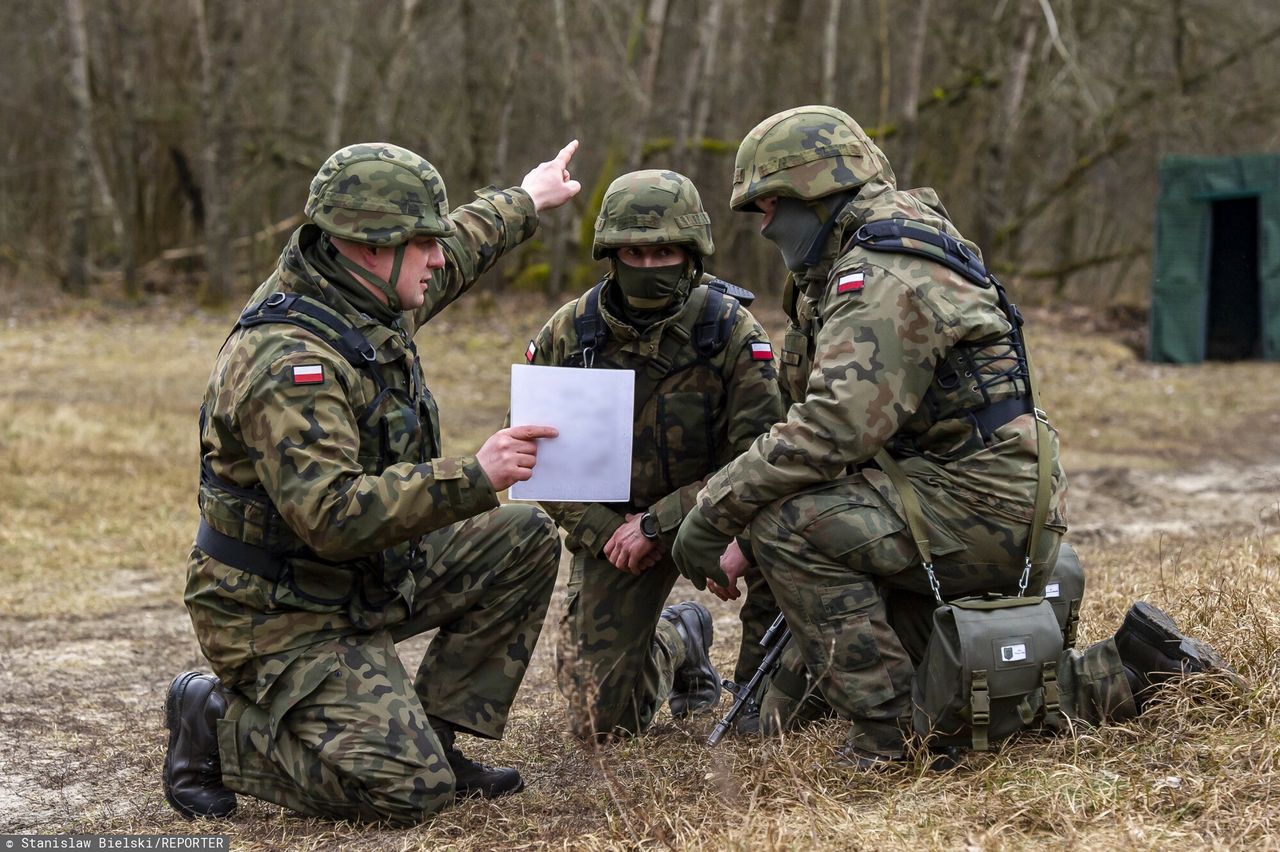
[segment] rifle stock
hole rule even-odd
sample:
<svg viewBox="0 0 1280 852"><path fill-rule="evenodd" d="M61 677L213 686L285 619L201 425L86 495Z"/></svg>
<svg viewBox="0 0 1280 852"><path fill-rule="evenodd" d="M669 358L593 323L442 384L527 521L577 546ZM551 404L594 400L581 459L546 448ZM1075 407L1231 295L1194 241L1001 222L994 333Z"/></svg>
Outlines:
<svg viewBox="0 0 1280 852"><path fill-rule="evenodd" d="M734 703L724 716L716 725L706 742L708 747L714 747L721 741L748 703L754 700L754 696L761 683L775 671L778 666L781 656L791 638L791 632L786 624L784 616L780 613L766 632L759 645L768 650L760 665L746 684L740 685L726 679L722 685L735 696Z"/></svg>

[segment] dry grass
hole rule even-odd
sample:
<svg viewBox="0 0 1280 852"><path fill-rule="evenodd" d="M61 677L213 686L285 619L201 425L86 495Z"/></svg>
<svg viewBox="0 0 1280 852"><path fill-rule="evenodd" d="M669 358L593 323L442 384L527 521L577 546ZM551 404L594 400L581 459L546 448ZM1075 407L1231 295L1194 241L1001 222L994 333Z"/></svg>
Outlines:
<svg viewBox="0 0 1280 852"><path fill-rule="evenodd" d="M649 736L591 751L568 738L552 677L550 642L540 645L503 743L476 746L478 757L521 765L531 787L510 801L465 803L416 830L392 831L303 819L242 797L239 814L226 824L189 826L171 813L160 792L163 690L175 672L201 663L180 599L184 559L195 522L195 413L209 366L231 319L162 305L127 313L108 307L73 305L43 296L40 309L13 313L0 330L0 831L123 832L213 831L230 834L236 849L603 848L1149 848L1280 847L1280 535L1266 513L1176 536L1095 535L1080 546L1090 572L1083 640L1109 636L1132 598L1142 596L1166 608L1192 632L1211 639L1253 684L1244 694L1209 679L1188 682L1135 722L1052 739L1026 738L993 755L968 755L957 769L940 774L912 765L874 778L850 774L829 765L842 726L828 722L778 741L729 740L713 752L701 746L712 719L678 723L663 714ZM1239 364L1176 369L1143 364L1109 338L1051 326L1035 335L1048 405L1065 435L1069 468L1178 468L1210 456L1222 464L1280 457L1270 436L1248 424L1274 423L1280 394L1277 365ZM508 371L550 308L536 302L501 307L483 296L441 318L420 341L429 379L442 404L448 449L469 452L502 420ZM705 598L717 616L716 662L730 669L737 636L734 608ZM1084 493L1083 506L1107 506L1107 517L1076 517L1079 522L1105 526L1134 501ZM403 646L407 664L415 666L426 644L419 638ZM1137 512L1158 513L1166 508L1149 492Z"/></svg>

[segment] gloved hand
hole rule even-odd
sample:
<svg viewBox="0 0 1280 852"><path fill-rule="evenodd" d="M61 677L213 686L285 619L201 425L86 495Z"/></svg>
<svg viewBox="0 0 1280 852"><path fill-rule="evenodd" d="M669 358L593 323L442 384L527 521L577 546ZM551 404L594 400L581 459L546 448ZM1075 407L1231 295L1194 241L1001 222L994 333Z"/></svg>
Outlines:
<svg viewBox="0 0 1280 852"><path fill-rule="evenodd" d="M681 574L690 580L697 589L705 590L708 578L714 580L723 587L728 585L728 578L719 566L720 557L733 539L710 524L695 506L685 517L679 528L672 549L672 556Z"/></svg>

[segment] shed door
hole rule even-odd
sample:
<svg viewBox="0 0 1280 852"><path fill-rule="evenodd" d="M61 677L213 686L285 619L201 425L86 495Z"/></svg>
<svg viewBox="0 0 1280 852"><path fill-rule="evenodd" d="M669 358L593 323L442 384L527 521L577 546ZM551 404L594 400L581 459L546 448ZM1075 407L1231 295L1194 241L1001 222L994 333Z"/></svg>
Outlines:
<svg viewBox="0 0 1280 852"><path fill-rule="evenodd" d="M1259 253L1258 228L1259 205L1257 196L1212 201L1209 268L1209 297L1205 357L1210 360L1236 360L1261 358Z"/></svg>

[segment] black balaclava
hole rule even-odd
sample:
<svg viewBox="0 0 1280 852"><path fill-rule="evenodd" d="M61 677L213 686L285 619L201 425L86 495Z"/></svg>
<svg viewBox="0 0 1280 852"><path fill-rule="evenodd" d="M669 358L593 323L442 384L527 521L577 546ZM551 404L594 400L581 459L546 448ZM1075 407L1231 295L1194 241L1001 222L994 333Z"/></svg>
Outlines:
<svg viewBox="0 0 1280 852"><path fill-rule="evenodd" d="M760 233L778 246L788 270L798 274L819 261L825 243L835 224L838 213L856 192L849 191L830 194L810 202L790 197L778 197L772 220Z"/></svg>

